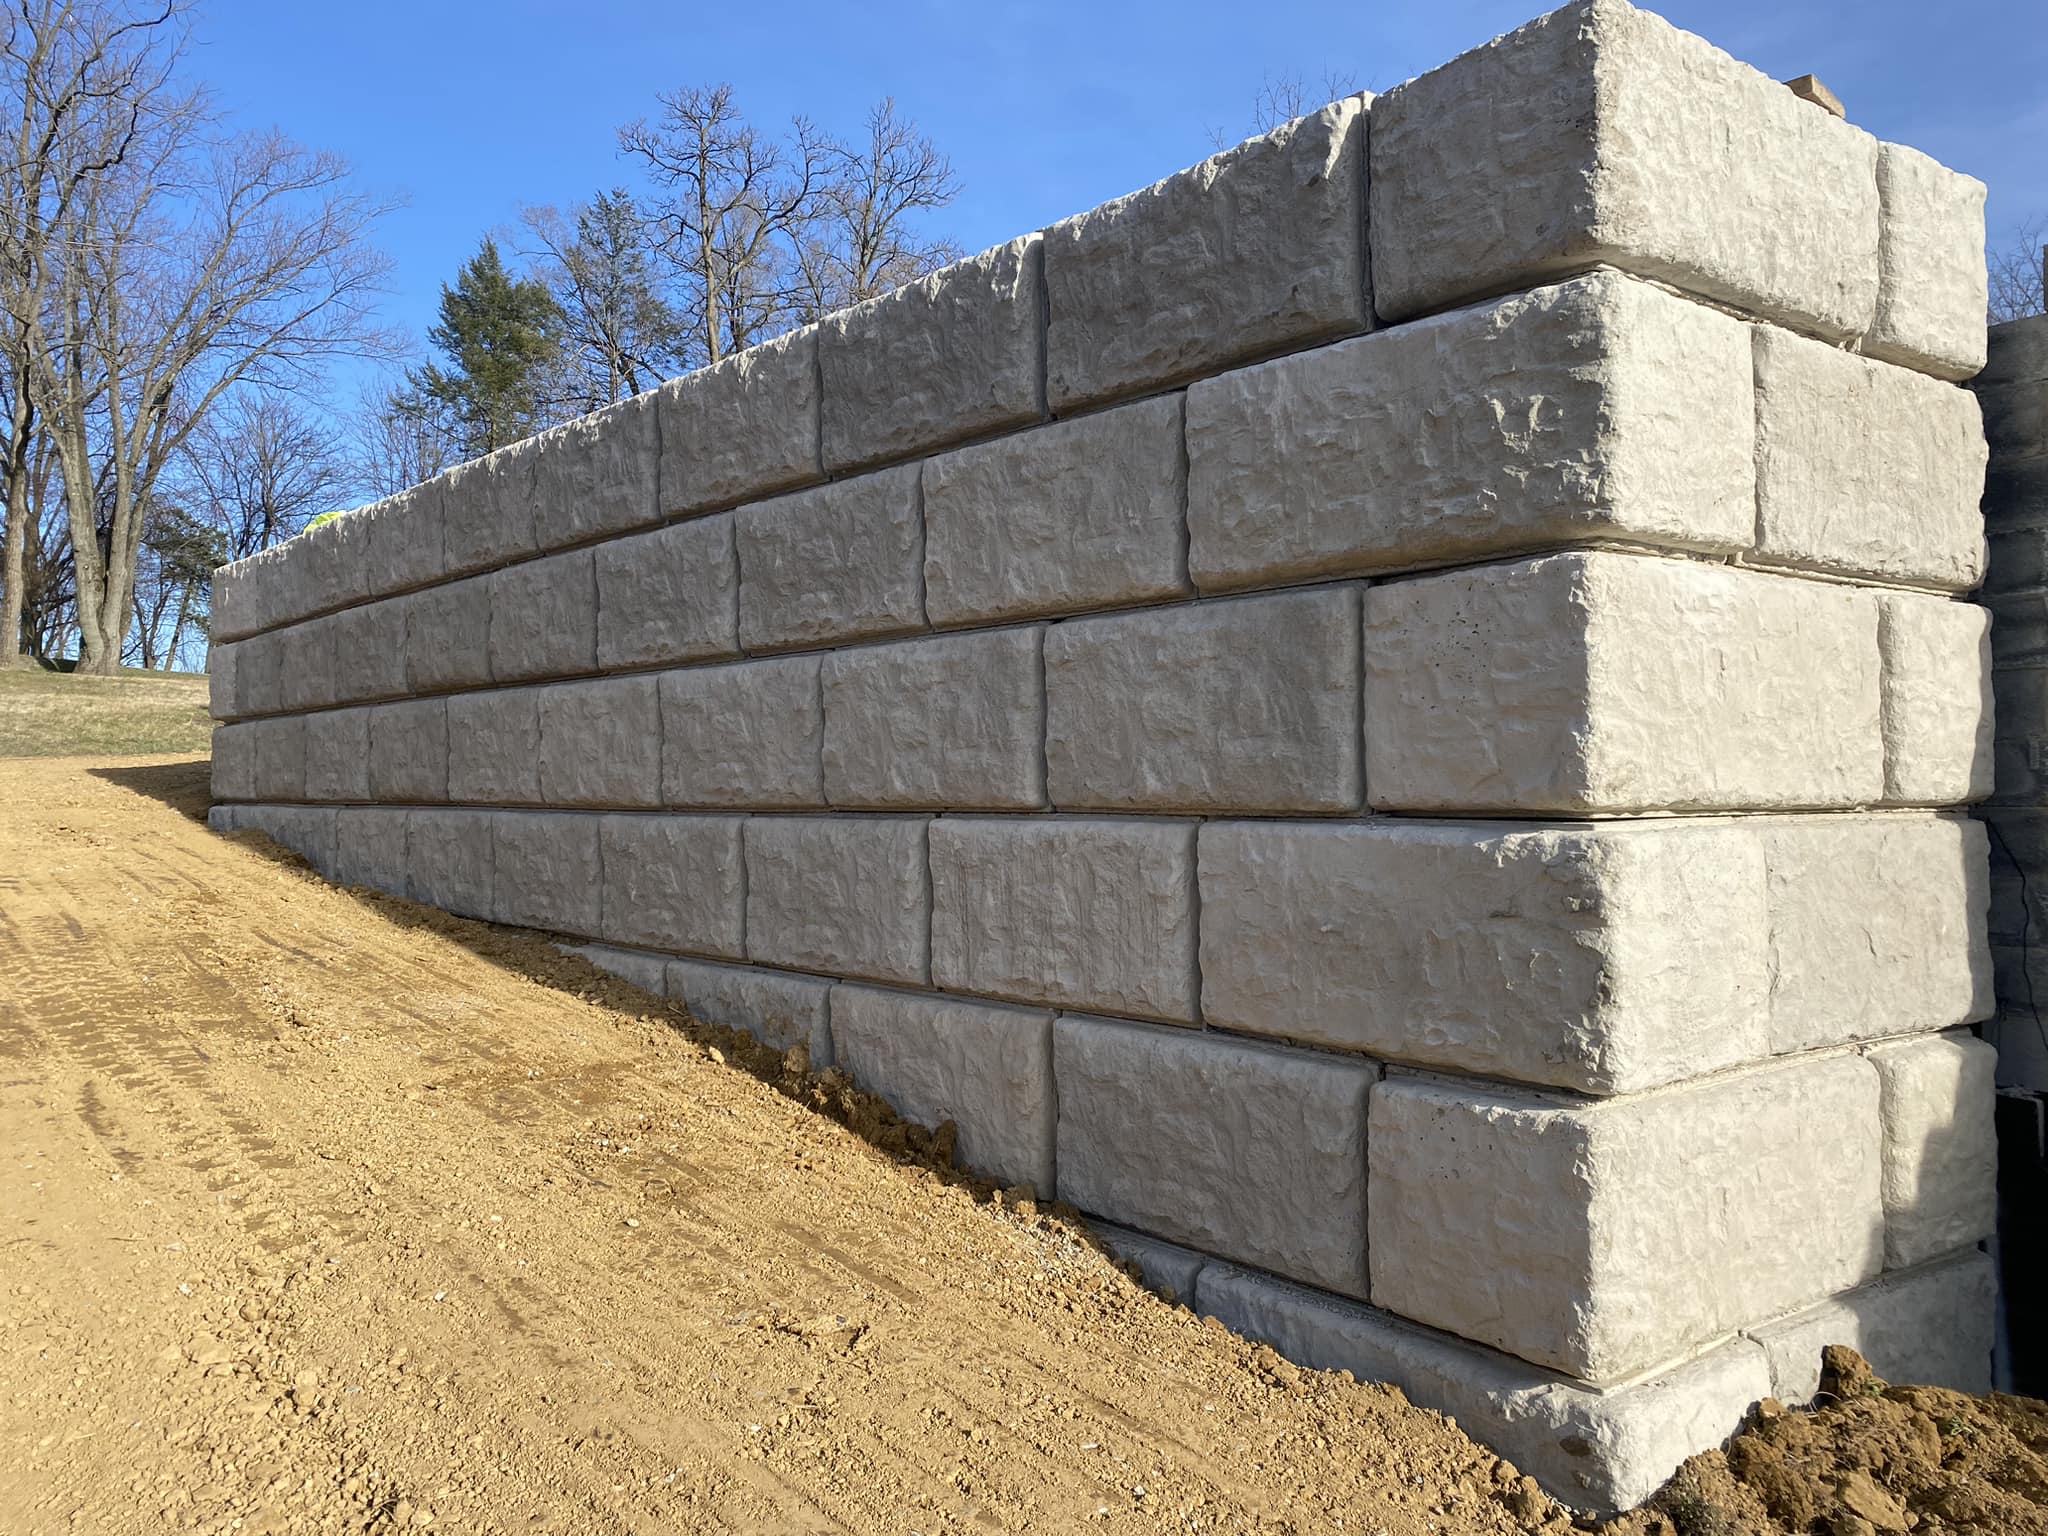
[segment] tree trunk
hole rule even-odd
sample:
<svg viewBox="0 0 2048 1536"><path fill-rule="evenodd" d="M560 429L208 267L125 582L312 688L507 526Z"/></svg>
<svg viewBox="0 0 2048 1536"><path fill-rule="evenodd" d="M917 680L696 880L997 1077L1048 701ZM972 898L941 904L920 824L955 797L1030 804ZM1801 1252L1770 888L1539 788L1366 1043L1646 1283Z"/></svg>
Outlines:
<svg viewBox="0 0 2048 1536"><path fill-rule="evenodd" d="M0 670L27 665L21 644L25 596L26 554L30 509L28 477L29 438L34 412L26 401L25 369L16 370L6 478L4 555L0 555Z"/></svg>

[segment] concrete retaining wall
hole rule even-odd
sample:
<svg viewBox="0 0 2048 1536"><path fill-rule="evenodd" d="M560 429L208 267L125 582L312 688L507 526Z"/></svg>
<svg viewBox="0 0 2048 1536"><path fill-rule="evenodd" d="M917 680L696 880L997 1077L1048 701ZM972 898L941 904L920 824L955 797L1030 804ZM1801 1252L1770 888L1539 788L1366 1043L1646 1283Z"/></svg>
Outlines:
<svg viewBox="0 0 2048 1536"><path fill-rule="evenodd" d="M1984 826L1952 811L1991 787L1980 496L1986 447L1966 378L1983 362L1982 186L1848 126L1646 12L1596 0L1565 9L1379 98L1343 101L1164 182L337 521L217 576L216 826L260 828L338 878L565 936L645 987L844 1068L919 1119L956 1121L964 1162L1076 1204L1164 1286L1308 1362L1396 1378L1582 1505L1633 1502L1767 1394L1809 1396L1822 1341L1855 1338L1886 1368L1981 1386L1989 1357L1990 1055L1966 1027L1993 1014Z"/></svg>

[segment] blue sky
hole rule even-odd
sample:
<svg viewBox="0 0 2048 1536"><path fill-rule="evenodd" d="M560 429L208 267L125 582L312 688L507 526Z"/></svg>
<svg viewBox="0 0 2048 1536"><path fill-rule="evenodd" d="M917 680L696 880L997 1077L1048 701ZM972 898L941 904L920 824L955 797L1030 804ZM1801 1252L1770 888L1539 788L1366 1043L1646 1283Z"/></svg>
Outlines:
<svg viewBox="0 0 2048 1536"><path fill-rule="evenodd" d="M614 151L617 125L653 110L657 89L730 80L749 116L767 126L804 111L827 127L851 132L874 100L889 94L951 155L965 192L934 228L973 251L1140 186L1211 152L1214 130L1238 139L1265 77L1335 73L1383 90L1539 13L1545 0L1173 0L1169 3L897 0L893 3L645 4L356 0L344 7L283 0L202 0L193 65L233 117L348 156L368 187L409 200L383 227L382 243L396 263L389 317L417 331L431 321L440 288L487 230L510 223L522 203L566 203L631 176ZM1851 120L1986 180L1994 244L2048 207L2048 2L2041 0L1832 0L1804 5L1777 0L1689 0L1660 7L1669 18L1780 78L1815 72L1847 103Z"/></svg>

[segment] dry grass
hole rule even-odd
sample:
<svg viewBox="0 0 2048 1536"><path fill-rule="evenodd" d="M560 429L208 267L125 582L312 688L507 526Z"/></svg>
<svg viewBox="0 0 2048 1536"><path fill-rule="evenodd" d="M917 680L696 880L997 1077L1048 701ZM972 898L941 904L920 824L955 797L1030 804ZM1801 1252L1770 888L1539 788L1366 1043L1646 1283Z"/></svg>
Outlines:
<svg viewBox="0 0 2048 1536"><path fill-rule="evenodd" d="M127 672L112 678L81 676L35 668L0 671L0 758L201 753L210 750L207 679L204 675Z"/></svg>

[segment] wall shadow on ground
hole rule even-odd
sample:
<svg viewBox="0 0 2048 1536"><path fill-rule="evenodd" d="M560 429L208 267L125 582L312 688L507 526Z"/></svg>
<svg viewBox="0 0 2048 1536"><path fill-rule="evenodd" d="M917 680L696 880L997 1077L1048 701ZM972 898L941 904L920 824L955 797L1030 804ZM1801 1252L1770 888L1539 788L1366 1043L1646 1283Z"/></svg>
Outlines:
<svg viewBox="0 0 2048 1536"><path fill-rule="evenodd" d="M205 822L211 803L211 759L201 758L169 763L95 767L87 770L91 776L157 800L189 819Z"/></svg>

